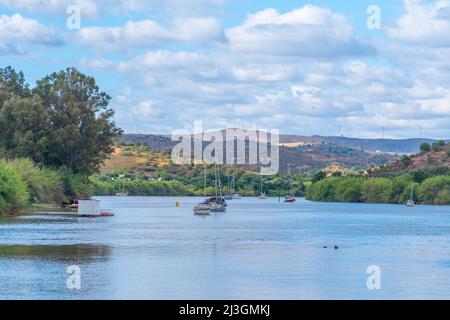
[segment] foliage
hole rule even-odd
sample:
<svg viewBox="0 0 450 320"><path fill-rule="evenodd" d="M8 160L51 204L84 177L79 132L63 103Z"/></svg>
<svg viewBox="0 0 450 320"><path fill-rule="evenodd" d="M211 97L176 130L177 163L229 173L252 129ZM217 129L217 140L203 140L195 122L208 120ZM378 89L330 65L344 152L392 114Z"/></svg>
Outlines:
<svg viewBox="0 0 450 320"><path fill-rule="evenodd" d="M52 167L66 167L74 172L89 175L99 170L100 166L112 151L113 141L121 132L112 120L114 112L108 108L110 97L99 89L95 82L94 78L87 76L72 68L49 75L38 81L36 87L30 91L22 73L15 72L11 67L0 69L0 148L6 158L24 157L31 158L35 163Z"/></svg>
<svg viewBox="0 0 450 320"><path fill-rule="evenodd" d="M428 143L425 142L420 145L420 150L423 152L427 152L431 151L431 145Z"/></svg>
<svg viewBox="0 0 450 320"><path fill-rule="evenodd" d="M422 183L419 188L419 199L422 203L431 204L450 204L450 197L446 197L450 191L450 176L438 176L429 178Z"/></svg>
<svg viewBox="0 0 450 320"><path fill-rule="evenodd" d="M14 169L4 161L0 161L0 215L13 214L22 209L26 206L29 196L25 182L20 179L20 177Z"/></svg>
<svg viewBox="0 0 450 320"><path fill-rule="evenodd" d="M30 202L41 203L61 203L64 199L63 184L57 172L49 169L37 167L30 159L17 159L8 162L11 167L20 176L21 180L25 182L29 191L30 197Z"/></svg>
<svg viewBox="0 0 450 320"><path fill-rule="evenodd" d="M338 202L358 202L381 203L404 203L410 198L411 190L413 186L413 199L419 203L430 204L450 204L450 176L446 175L432 177L425 180L421 183L415 183L412 174L405 174L392 179L382 178L372 178L368 179L360 177L332 177L318 181L309 187L307 193L307 198L315 201Z"/></svg>

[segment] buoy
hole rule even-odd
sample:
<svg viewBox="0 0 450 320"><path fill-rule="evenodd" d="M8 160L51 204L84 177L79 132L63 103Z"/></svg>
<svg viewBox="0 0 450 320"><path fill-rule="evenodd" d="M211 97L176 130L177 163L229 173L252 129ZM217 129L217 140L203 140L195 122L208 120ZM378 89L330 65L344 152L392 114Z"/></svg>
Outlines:
<svg viewBox="0 0 450 320"><path fill-rule="evenodd" d="M180 207L178 206L180 205L178 201L176 203L176 207Z"/></svg>
<svg viewBox="0 0 450 320"><path fill-rule="evenodd" d="M334 247L335 250L339 249L339 248L336 244Z"/></svg>

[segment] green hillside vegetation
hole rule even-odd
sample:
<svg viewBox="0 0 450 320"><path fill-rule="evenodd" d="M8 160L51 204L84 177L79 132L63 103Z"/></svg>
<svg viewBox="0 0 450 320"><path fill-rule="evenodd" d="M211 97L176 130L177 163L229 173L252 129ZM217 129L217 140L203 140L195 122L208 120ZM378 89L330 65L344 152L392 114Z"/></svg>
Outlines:
<svg viewBox="0 0 450 320"><path fill-rule="evenodd" d="M393 164L370 171L369 175L333 177L326 178L324 174L308 188L307 198L314 201L337 202L398 203L403 205L409 198L413 187L413 198L416 203L442 205L450 205L450 168L448 164L450 159L450 145L443 142L436 142L433 146L423 144L421 147L422 153L409 157L405 157Z"/></svg>
<svg viewBox="0 0 450 320"><path fill-rule="evenodd" d="M146 146L139 145L118 146L110 159L106 160L100 174L94 174L90 179L95 195L113 195L119 192L124 192L136 196L161 196L190 195L203 195L203 165L176 165L171 162L168 153L155 151ZM260 193L260 176L257 168L224 165L220 166L222 193L225 194L230 192L228 185L231 184L233 172L235 176L235 190L245 196L254 196ZM300 174L292 175L280 175L263 178L264 184L264 192L271 196L283 196L289 194L292 188L298 196L305 195L307 176ZM207 166L207 193L211 195L215 194L214 187L214 170L213 166Z"/></svg>

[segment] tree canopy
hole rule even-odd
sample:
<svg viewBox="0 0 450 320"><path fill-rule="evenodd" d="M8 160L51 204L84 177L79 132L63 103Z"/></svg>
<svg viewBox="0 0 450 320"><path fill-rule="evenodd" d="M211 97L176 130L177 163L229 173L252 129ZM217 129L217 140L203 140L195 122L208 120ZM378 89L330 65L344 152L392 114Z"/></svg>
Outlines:
<svg viewBox="0 0 450 320"><path fill-rule="evenodd" d="M113 110L107 107L111 98L97 86L94 78L84 75L74 68L69 68L65 70L51 74L38 81L36 86L31 91L26 83L22 73L8 67L0 70L0 149L5 157L9 158L22 157L28 157L38 164L55 167L66 167L76 173L89 174L96 172L102 163L112 151L113 141L121 132L112 119L114 114Z"/></svg>

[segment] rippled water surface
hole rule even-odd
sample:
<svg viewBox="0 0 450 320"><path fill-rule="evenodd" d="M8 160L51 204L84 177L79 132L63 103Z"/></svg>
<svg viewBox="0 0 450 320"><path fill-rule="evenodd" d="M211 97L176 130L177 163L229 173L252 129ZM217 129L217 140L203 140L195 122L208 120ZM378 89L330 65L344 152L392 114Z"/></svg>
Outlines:
<svg viewBox="0 0 450 320"><path fill-rule="evenodd" d="M0 298L5 299L352 299L399 299L416 298L439 299L450 298L450 206L420 206L410 210L404 206L386 205L313 203L301 200L293 204L279 203L277 198L264 200L247 198L229 201L228 211L205 217L192 216L192 206L199 199L178 197L100 197L103 208L114 210L115 217L93 219L41 214L11 218L0 218ZM381 267L381 290L368 290L366 269L370 264ZM81 272L81 290L68 290L66 284L68 275L66 271L69 265L79 265ZM175 206L176 201L180 201L180 207Z"/></svg>

